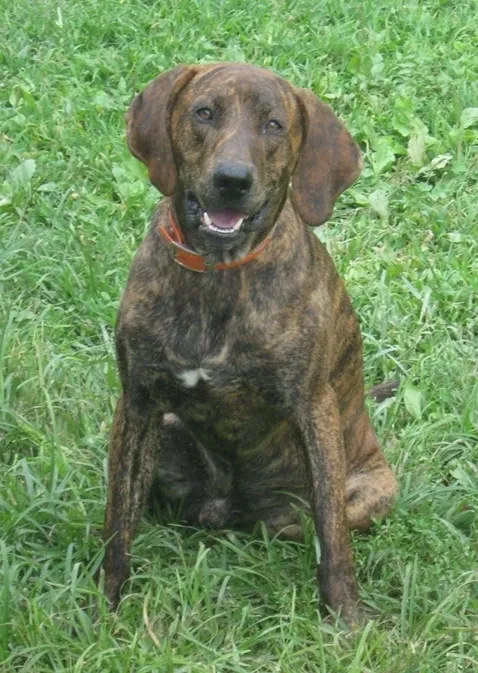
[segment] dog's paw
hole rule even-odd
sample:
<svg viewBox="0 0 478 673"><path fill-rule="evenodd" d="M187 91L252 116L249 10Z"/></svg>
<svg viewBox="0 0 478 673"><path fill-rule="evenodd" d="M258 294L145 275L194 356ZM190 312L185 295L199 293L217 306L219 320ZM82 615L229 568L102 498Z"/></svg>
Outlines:
<svg viewBox="0 0 478 673"><path fill-rule="evenodd" d="M355 574L353 568L349 568L348 573L344 568L334 571L326 568L326 563L318 566L317 571L317 575L319 586L319 591L321 598L327 609L349 628L350 630L354 631L364 624L366 620L361 606Z"/></svg>
<svg viewBox="0 0 478 673"><path fill-rule="evenodd" d="M225 527L230 517L230 504L227 498L212 498L203 505L198 518L201 525L207 528L220 529Z"/></svg>

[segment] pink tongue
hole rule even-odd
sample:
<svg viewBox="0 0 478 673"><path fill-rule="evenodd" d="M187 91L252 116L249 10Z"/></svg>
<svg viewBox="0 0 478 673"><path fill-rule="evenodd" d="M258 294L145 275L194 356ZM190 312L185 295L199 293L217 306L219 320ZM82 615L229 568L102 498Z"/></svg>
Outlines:
<svg viewBox="0 0 478 673"><path fill-rule="evenodd" d="M219 211L207 212L212 221L215 226L219 228L228 229L234 228L238 221L245 218L247 216L244 214L229 208Z"/></svg>

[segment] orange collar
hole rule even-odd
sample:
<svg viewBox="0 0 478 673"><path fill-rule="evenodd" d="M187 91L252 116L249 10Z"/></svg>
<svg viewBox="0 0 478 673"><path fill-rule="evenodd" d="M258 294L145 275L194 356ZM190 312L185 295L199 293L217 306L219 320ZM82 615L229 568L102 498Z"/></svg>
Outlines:
<svg viewBox="0 0 478 673"><path fill-rule="evenodd" d="M244 257L238 260L228 263L208 264L203 257L186 246L184 240L181 230L174 218L171 208L168 208L169 222L172 233L169 231L167 225L162 224L157 229L171 251L173 260L182 267L197 272L204 272L212 270L224 270L240 266L249 262L258 257L271 240L275 227L271 232L254 250Z"/></svg>

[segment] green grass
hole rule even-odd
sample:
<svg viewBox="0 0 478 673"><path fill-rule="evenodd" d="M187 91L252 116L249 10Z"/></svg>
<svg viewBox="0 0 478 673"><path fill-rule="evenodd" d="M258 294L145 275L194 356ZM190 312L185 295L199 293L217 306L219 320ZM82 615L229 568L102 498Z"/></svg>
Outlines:
<svg viewBox="0 0 478 673"><path fill-rule="evenodd" d="M393 0L314 0L246 2L239 0L79 0L67 2L19 0L2 3L0 34L0 442L0 668L2 673L153 672L458 673L478 670L478 351L478 193L477 189L478 81L477 3L472 0L410 0L403 6ZM353 297L365 335L367 385L398 375L402 384L398 398L370 407L375 424L402 486L396 512L369 536L355 538L354 546L362 595L378 617L361 631L350 635L318 615L314 575L315 547L311 532L304 545L231 534L220 536L143 522L134 550L134 573L117 617L109 614L92 578L100 562L107 437L118 387L112 344L113 323L132 256L145 231L158 194L146 182L144 169L127 153L122 116L134 93L160 71L178 63L239 58L270 67L332 103L358 139L366 155L363 177L341 200L331 223L321 230Z"/></svg>

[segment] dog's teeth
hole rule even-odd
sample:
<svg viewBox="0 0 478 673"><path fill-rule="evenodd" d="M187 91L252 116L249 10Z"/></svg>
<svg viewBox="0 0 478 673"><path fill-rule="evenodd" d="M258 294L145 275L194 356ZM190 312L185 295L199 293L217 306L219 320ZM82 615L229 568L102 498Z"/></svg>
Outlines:
<svg viewBox="0 0 478 673"><path fill-rule="evenodd" d="M208 227L214 231L221 232L219 233L225 234L237 231L241 226L245 218L240 218L231 228L219 227L213 222L211 218L205 210L202 216L202 222Z"/></svg>

